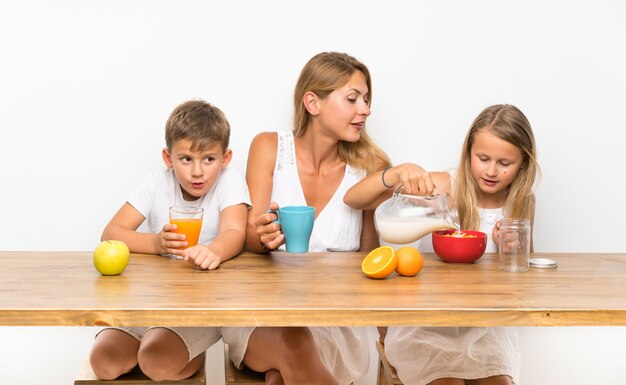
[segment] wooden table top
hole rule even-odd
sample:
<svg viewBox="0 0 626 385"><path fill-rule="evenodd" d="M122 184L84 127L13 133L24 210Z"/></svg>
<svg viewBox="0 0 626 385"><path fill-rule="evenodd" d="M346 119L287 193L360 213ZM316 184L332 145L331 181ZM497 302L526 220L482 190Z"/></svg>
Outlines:
<svg viewBox="0 0 626 385"><path fill-rule="evenodd" d="M132 326L150 325L191 326L365 326L390 325L481 326L626 325L626 254L535 254L534 257L547 257L559 261L558 269L532 269L524 273L510 273L498 271L495 254L487 254L474 264L448 264L427 253L422 271L416 277L402 277L394 274L383 280L370 279L361 274L360 265L365 253L319 253L301 254L273 253L272 257L245 253L223 264L216 271L200 271L185 262L152 255L133 254L129 265L121 276L102 276L93 268L91 252L0 252L0 325L67 326L121 325Z"/></svg>

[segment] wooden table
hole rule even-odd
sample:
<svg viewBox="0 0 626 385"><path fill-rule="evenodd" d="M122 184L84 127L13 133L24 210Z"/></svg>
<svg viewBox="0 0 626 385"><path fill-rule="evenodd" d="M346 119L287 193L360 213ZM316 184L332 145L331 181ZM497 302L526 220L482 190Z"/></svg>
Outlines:
<svg viewBox="0 0 626 385"><path fill-rule="evenodd" d="M425 255L424 269L415 277L391 276L383 280L368 279L360 272L360 265L365 253L315 253L302 255L275 253L272 257L244 253L213 271L200 271L185 262L157 256L134 254L126 271L120 276L102 276L93 268L91 252L0 252L0 325L69 326L116 325L245 326L255 325L274 326L349 326L398 325L479 326L626 325L626 254L536 254L535 257L549 257L558 261L559 267L553 270L532 269L525 273L510 273L498 271L494 254L487 254L474 264L447 264L432 255Z"/></svg>

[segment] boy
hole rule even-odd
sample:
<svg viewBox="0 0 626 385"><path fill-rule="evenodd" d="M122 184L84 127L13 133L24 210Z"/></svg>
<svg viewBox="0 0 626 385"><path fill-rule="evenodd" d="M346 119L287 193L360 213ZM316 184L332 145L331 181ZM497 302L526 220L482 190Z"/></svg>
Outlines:
<svg viewBox="0 0 626 385"><path fill-rule="evenodd" d="M139 253L176 255L203 269L214 270L222 262L240 253L244 247L247 213L250 202L247 186L242 175L235 170L227 167L232 158L232 151L228 149L230 126L221 110L203 101L188 101L177 107L166 122L166 147L161 153L167 169L156 170L143 180L138 187L107 225L102 235L102 240L113 239L124 241L132 252ZM142 371L153 380L180 380L192 375L204 364L204 351L220 338L219 328L106 328L98 334L90 355L90 361L96 377L107 380L113 379L139 365ZM189 248L184 235L175 233L176 226L169 223L169 207L177 205L194 206L204 208L204 217L198 244ZM141 233L136 230L145 219L151 233Z"/></svg>

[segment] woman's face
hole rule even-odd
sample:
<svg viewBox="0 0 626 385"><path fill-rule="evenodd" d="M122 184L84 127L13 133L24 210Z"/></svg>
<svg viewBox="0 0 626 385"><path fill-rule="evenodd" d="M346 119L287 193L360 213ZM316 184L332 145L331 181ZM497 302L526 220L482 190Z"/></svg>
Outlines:
<svg viewBox="0 0 626 385"><path fill-rule="evenodd" d="M498 137L487 130L483 129L474 134L473 143L470 152L470 169L471 175L481 192L483 199L491 199L503 204L506 197L506 189L514 180L523 164L523 155L520 149L514 145Z"/></svg>
<svg viewBox="0 0 626 385"><path fill-rule="evenodd" d="M359 141L361 132L365 126L366 119L371 113L368 103L369 99L369 89L368 89L365 76L359 70L353 74L348 82L331 93L325 99L321 99L319 105L319 113L317 117L322 129L334 135L339 140L351 142Z"/></svg>

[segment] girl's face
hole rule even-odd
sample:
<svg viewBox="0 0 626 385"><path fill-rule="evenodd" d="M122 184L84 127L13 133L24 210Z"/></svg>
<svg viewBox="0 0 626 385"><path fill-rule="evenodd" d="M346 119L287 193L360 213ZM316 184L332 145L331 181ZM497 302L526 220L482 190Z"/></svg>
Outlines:
<svg viewBox="0 0 626 385"><path fill-rule="evenodd" d="M319 114L317 117L321 126L339 140L351 142L357 142L360 138L360 134L364 127L367 118L371 112L368 104L369 98L369 91L367 85L365 76L360 71L356 71L345 85L335 90L319 102Z"/></svg>
<svg viewBox="0 0 626 385"><path fill-rule="evenodd" d="M163 149L163 159L168 168L173 169L177 180L180 185L184 198L189 201L197 199L201 197L211 189L217 180L220 173L228 164L232 157L232 152L228 149L225 153L220 143L216 143L201 150L191 150L192 142L186 139L176 140L170 151Z"/></svg>
<svg viewBox="0 0 626 385"><path fill-rule="evenodd" d="M474 140L470 152L470 171L471 175L481 192L481 196L482 200L491 202L501 206L506 199L507 193L506 188L512 183L523 164L523 155L520 149L514 145L498 137L487 130L483 129L474 134Z"/></svg>

